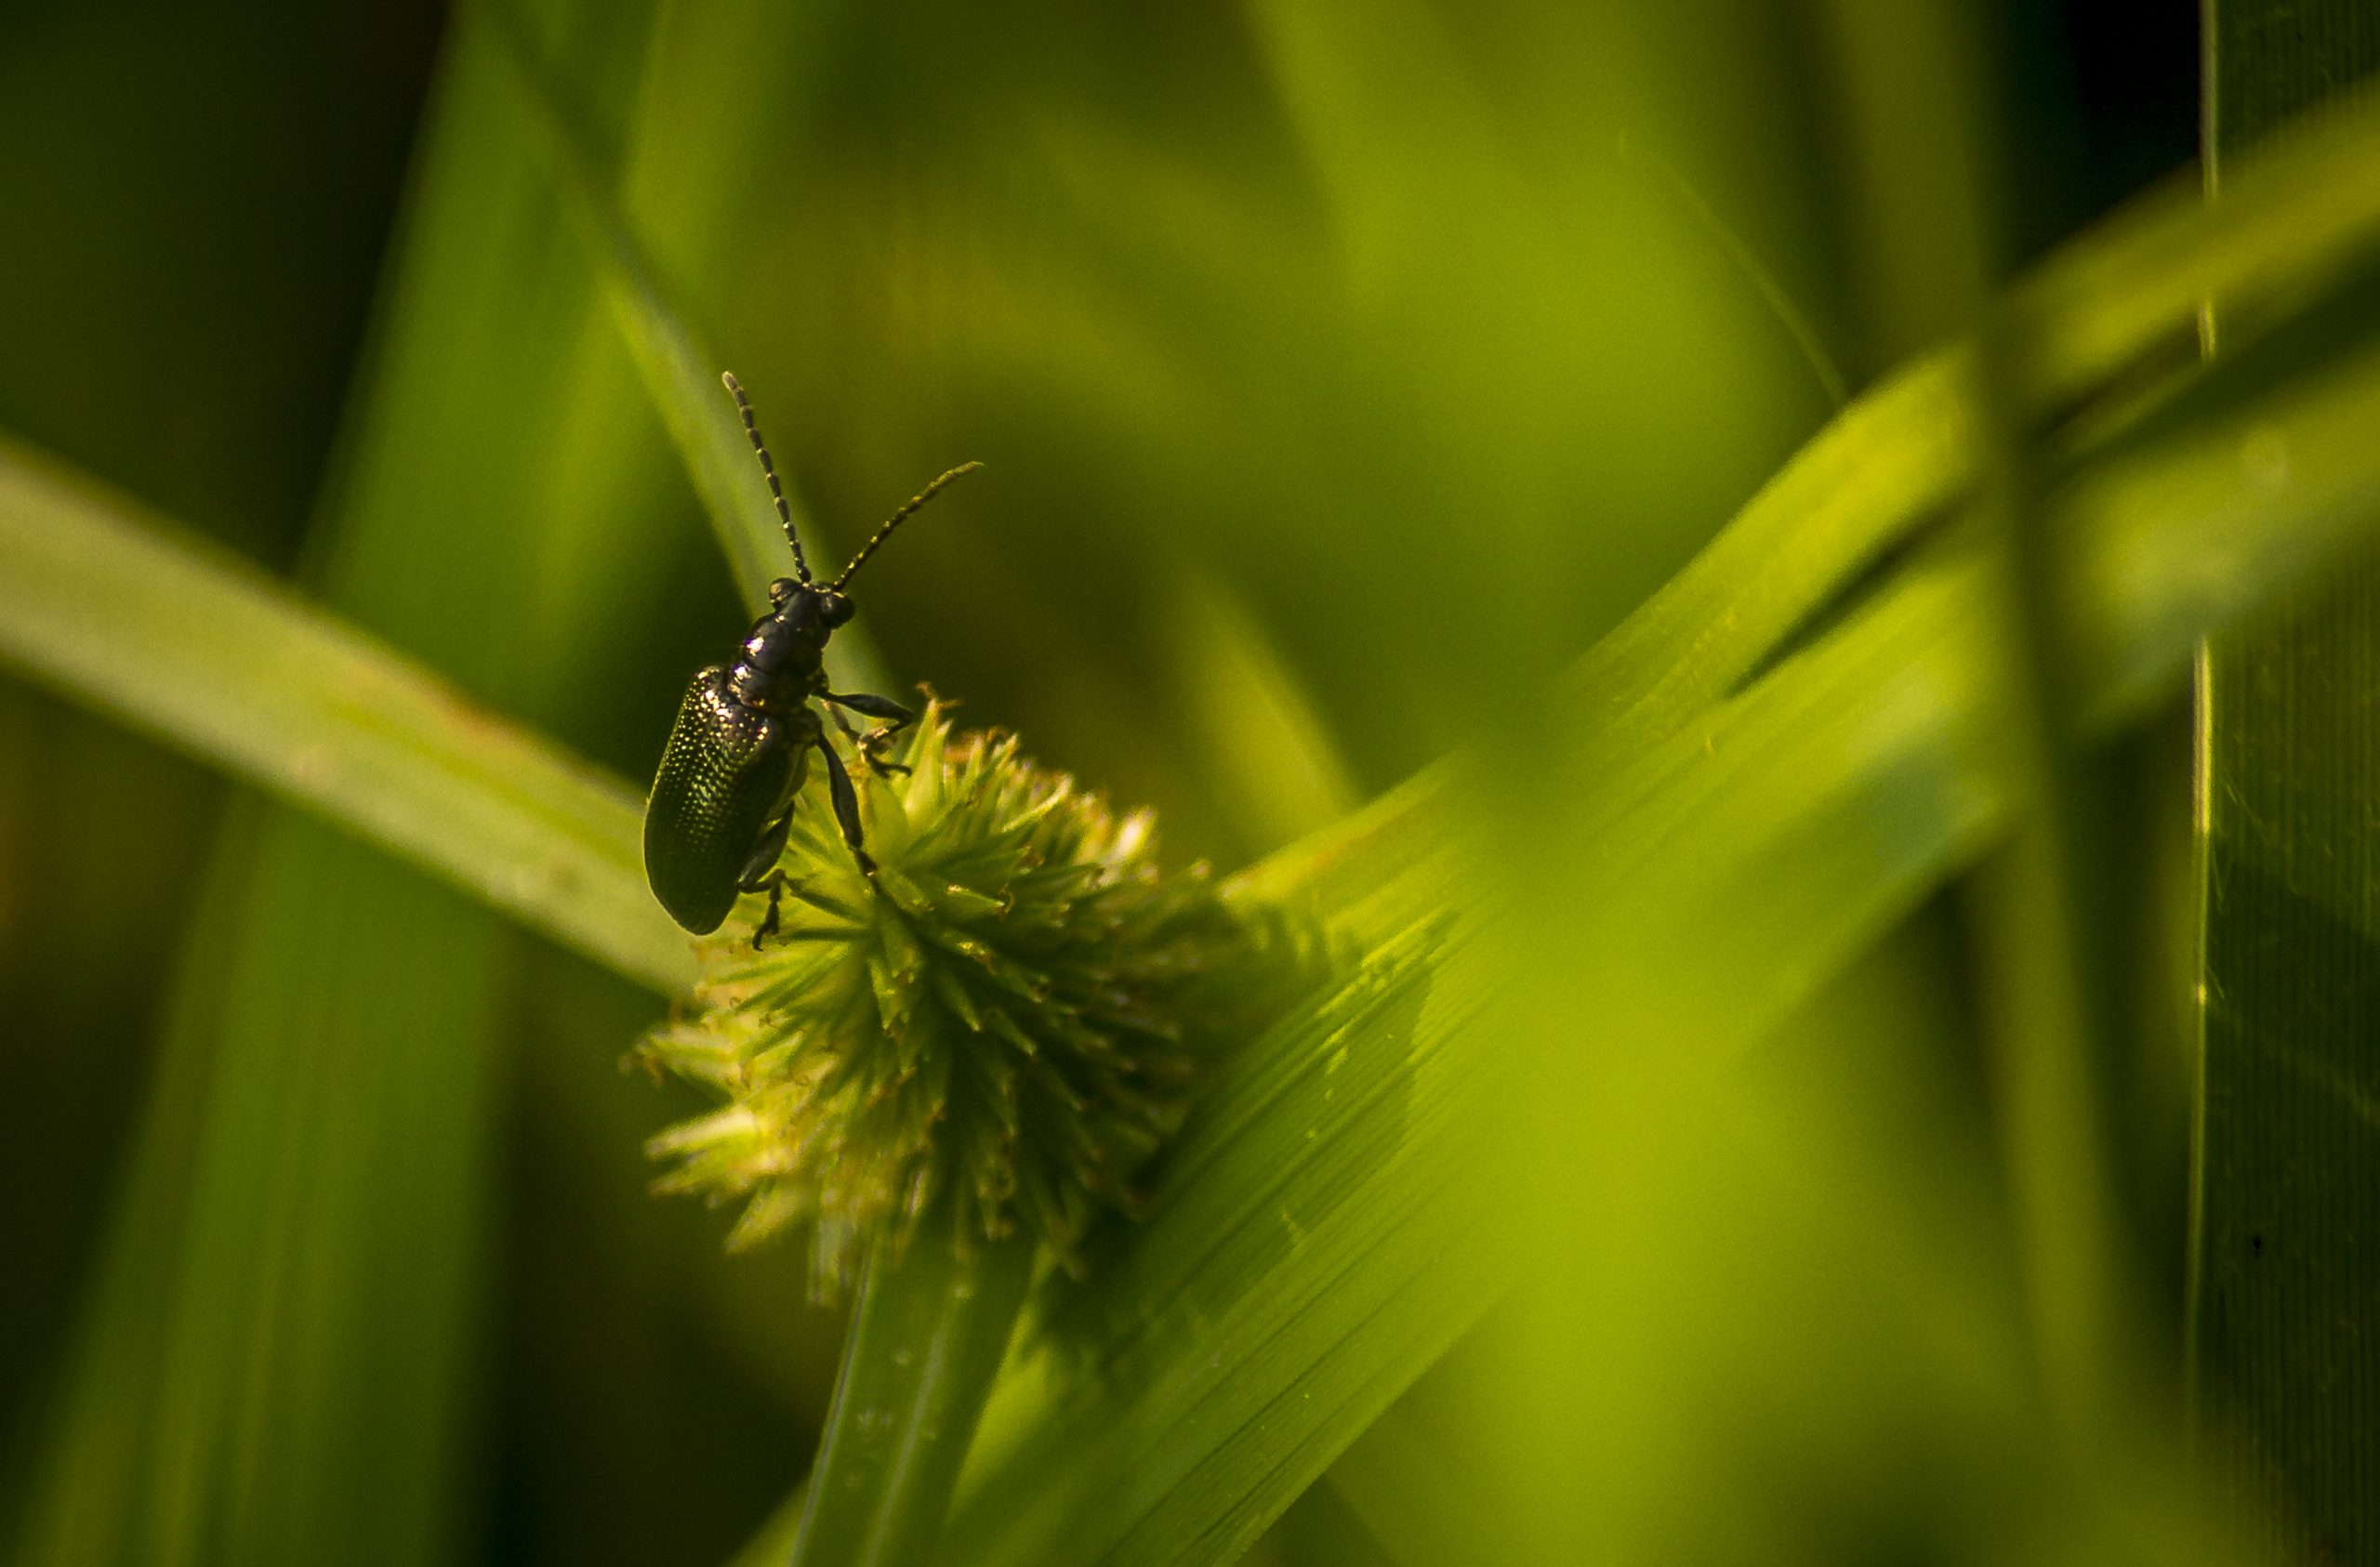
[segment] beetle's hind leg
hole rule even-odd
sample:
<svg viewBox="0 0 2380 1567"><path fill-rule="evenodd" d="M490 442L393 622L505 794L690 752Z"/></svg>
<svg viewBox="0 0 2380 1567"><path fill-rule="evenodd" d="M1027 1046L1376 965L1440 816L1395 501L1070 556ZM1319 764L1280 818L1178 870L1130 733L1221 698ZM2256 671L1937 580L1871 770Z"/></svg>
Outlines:
<svg viewBox="0 0 2380 1567"><path fill-rule="evenodd" d="M884 697L865 693L827 693L822 699L828 704L827 711L844 735L853 742L855 751L879 777L911 772L910 767L886 759L881 752L894 735L916 720L914 712ZM845 707L879 720L879 725L863 736L855 734L840 709Z"/></svg>
<svg viewBox="0 0 2380 1567"><path fill-rule="evenodd" d="M791 806L762 832L738 879L739 890L747 892L767 891L769 899L766 914L754 931L751 943L756 952L761 948L766 937L780 929L781 899L787 887L800 885L776 867L787 841L791 821Z"/></svg>
<svg viewBox="0 0 2380 1567"><path fill-rule="evenodd" d="M877 871L876 863L865 849L855 789L840 757L827 739L821 733L815 744L824 756L834 812L843 836L862 872L873 879Z"/></svg>

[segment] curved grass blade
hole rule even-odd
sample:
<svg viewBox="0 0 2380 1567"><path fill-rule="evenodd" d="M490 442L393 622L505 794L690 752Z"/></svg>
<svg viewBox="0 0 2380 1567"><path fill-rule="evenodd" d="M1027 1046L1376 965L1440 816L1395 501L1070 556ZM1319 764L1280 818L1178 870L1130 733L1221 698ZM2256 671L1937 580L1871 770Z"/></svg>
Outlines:
<svg viewBox="0 0 2380 1567"><path fill-rule="evenodd" d="M768 609L767 584L786 573L787 548L745 435L721 391L719 360L703 346L669 304L650 260L611 192L616 182L595 155L596 138L507 0L476 0L459 8L460 20L483 32L513 81L534 143L568 210L590 241L589 254L602 278L608 301L699 497L747 608L757 613ZM786 495L809 552L816 556L818 541L787 473Z"/></svg>
<svg viewBox="0 0 2380 1567"><path fill-rule="evenodd" d="M647 392L685 466L747 609L757 614L769 609L768 585L787 573L790 552L743 428L721 391L720 374L726 366L674 306L598 157L584 114L526 34L508 0L478 0L464 8L466 17L485 29L519 86L519 100L557 191L587 239L588 253ZM826 651L828 673L840 690L884 690L893 685L865 625L845 626ZM774 454L785 499L807 558L822 563L830 560L781 447Z"/></svg>
<svg viewBox="0 0 2380 1567"><path fill-rule="evenodd" d="M639 794L549 742L480 707L436 676L258 572L176 531L124 496L0 439L0 655L102 709L319 812L608 966L672 994L689 986L694 969L687 942L653 903L641 872Z"/></svg>
<svg viewBox="0 0 2380 1567"><path fill-rule="evenodd" d="M1241 1062L1171 1167L1156 1215L1068 1314L1098 1350L1088 1373L1049 1358L1015 1369L997 1395L953 1531L972 1561L1219 1561L1247 1544L1499 1289L1512 1264L1482 1222L1475 1091L1497 1079L1497 1046L1470 1025L1471 964L1443 928L1414 917L1457 888L1442 859L1456 829L1427 786L1262 866L1244 885L1275 895L1302 887L1375 942L1374 967L1346 993L1274 1034ZM1593 968L1609 1001L1598 1035L1621 1040L1659 1021L1660 1034L1747 1044L1983 846L2001 822L2014 786L1993 736L2003 692L1996 611L1979 568L1945 542L1736 696L1727 693L1877 557L1964 492L1975 459L1953 358L1941 358L1856 403L1682 576L1591 656L1572 687L1573 840L1563 851L1615 922ZM2147 430L2055 497L2054 532L2089 725L2101 733L2180 681L2198 635L2250 612L2369 528L2380 500L2380 357L2348 336L2333 355L2241 407ZM2321 224L2329 249L2281 257L2233 228L2234 213L2155 213L2109 242L2139 272L2070 262L2020 296L2036 330L2076 330L2034 356L2033 395L2077 390L2080 365L2122 370L2187 315L2176 278L2258 284L2340 272L2374 244L2373 206L2349 234ZM2334 148L2285 170L2252 210L2330 210ZM1676 1017L1677 991L1631 995L1627 955L1697 953L1692 1017ZM2238 455L2253 435L2293 453L2284 481ZM1413 974L1392 978L1377 943L1402 925ZM2117 302L2135 283L2170 312Z"/></svg>

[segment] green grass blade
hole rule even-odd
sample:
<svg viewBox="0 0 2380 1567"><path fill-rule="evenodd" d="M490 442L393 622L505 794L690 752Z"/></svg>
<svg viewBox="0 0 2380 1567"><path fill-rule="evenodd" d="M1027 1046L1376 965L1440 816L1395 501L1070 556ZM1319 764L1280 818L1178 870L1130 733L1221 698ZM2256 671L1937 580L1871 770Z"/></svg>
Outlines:
<svg viewBox="0 0 2380 1567"><path fill-rule="evenodd" d="M2380 1557L2380 1360L2368 1327L2380 1277L2370 1225L2380 1181L2380 1106L2373 1072L2380 1030L2380 926L2379 726L2372 701L2380 675L2380 560L2365 550L2279 623L2228 630L2207 643L2198 692L2202 902L2200 1060L2193 1141L2188 1337L2192 1416L2209 1486L2227 1516L2276 1559L2366 1560ZM2205 9L2204 134L2209 191L2219 206L2254 194L2239 155L2267 140L2285 140L2380 64L2380 27L2368 7L2340 2L2280 7L2268 0L2216 0ZM2295 489L2327 447L2279 429L2250 433L2240 465ZM2218 296L2210 311L2210 348L2229 358L2254 312ZM2347 494L2341 504L2369 513L2373 496ZM2369 422L2330 440L2374 439Z"/></svg>
<svg viewBox="0 0 2380 1567"><path fill-rule="evenodd" d="M1500 1289L1514 1240L1479 1221L1495 1185L1475 1153L1509 1080L1478 1012L1497 981L1473 924L1452 922L1462 834L1426 784L1259 870L1240 891L1305 892L1369 955L1359 978L1250 1054L1176 1160L1153 1224L1068 1312L1064 1334L1102 1373L1079 1377L1053 1358L1018 1367L995 1405L961 1529L997 1560L1224 1555L1260 1528ZM1685 1023L1706 1044L1739 1043L1780 1014L1984 842L2007 803L2004 760L1993 751L1996 633L1973 566L1943 547L1852 604L1801 656L1768 668L1778 646L1973 482L1973 438L1957 355L1940 356L1861 401L1787 469L1716 546L1593 654L1574 683L1551 790L1571 829L1563 854L1597 864L1614 955L1707 938L1715 980ZM2236 407L2197 408L2125 431L2058 497L2093 723L2119 722L2175 683L2191 637L2241 615L2358 533L2372 509L2374 371L2351 330L2322 357ZM2191 284L2219 291L2316 283L2370 249L2371 219L2338 226L2324 154L2213 215L2155 213L2020 293L2018 313L2042 338L2029 397L2078 399L2188 323ZM196 713L146 713L143 719L242 768L268 766L218 730L227 694L273 704L269 677L222 659L222 687ZM357 887L392 909L407 901L337 851L300 843L311 888ZM100 703L122 702L92 644L55 657L52 678ZM343 565L342 581L371 582L416 511L390 500L375 548ZM1653 1003L1609 955L1613 1034L1646 1020ZM303 1030L284 1030L273 1062L239 1080L260 1093L292 1076ZM362 917L322 947L332 967L386 934ZM313 1232L287 1224L227 1255L275 1256ZM304 934L280 906L257 917L282 951ZM499 754L465 731L454 739L463 772ZM318 721L368 729L324 699ZM476 642L466 655L484 674L500 657ZM487 927L460 920L456 942L483 940ZM388 1058L413 1023L373 1043ZM449 953L425 938L425 970ZM484 1010L456 1023L476 1039ZM343 818L366 805L324 798Z"/></svg>
<svg viewBox="0 0 2380 1567"><path fill-rule="evenodd" d="M673 304L595 151L594 137L558 75L525 35L516 13L501 0L467 7L466 20L483 28L515 77L520 103L554 185L584 236L610 307L654 405L680 454L747 606L756 614L769 609L768 584L791 573L790 554L760 467L720 378L728 366ZM892 683L865 625L845 626L826 651L829 674L840 690L883 690ZM783 442L771 452L792 521L813 570L826 575L830 557L804 505Z"/></svg>
<svg viewBox="0 0 2380 1567"><path fill-rule="evenodd" d="M1278 894L1302 885L1373 944L1373 959L1351 989L1276 1032L1242 1061L1170 1169L1164 1197L1124 1263L1094 1280L1068 1319L1096 1343L1096 1374L1068 1375L1061 1355L1016 1371L998 1393L953 1532L975 1562L1221 1560L1247 1543L1493 1295L1510 1268L1482 1218L1479 1100L1499 1078L1496 1046L1469 1022L1488 982L1424 911L1446 906L1450 825L1425 787L1262 868L1243 885ZM1596 652L1574 686L1572 842L1548 858L1585 865L1605 917L1583 928L1601 1038L1686 1037L1740 1049L1988 842L2014 789L2002 747L1999 619L1979 565L1940 545L1800 655L1730 697L1727 691L1882 548L1960 492L1973 467L1963 419L1906 412L1956 406L1950 361L1855 403L1696 565ZM2140 435L2056 497L2053 529L2089 723L2104 730L2181 680L2199 634L2251 612L2364 530L2380 497L2380 454L2357 433L2380 425L2380 357L2349 333L2323 362L2252 402ZM2294 454L2286 483L2237 460L2241 442L2260 431ZM1631 993L1632 972L1675 976L1679 953L1694 954L1691 981ZM2230 236L2221 211L2194 218L2216 246ZM2066 307L2090 322L2097 300L2073 297Z"/></svg>
<svg viewBox="0 0 2380 1567"><path fill-rule="evenodd" d="M931 1231L896 1249L889 1235L879 1240L862 1280L840 1375L791 1560L795 1567L897 1567L924 1559L940 1532L957 1475L1016 1323L1032 1274L1036 1248L1031 1242L1012 1242L963 1256Z"/></svg>
<svg viewBox="0 0 2380 1567"><path fill-rule="evenodd" d="M638 885L630 784L608 781L373 653L370 642L219 556L186 547L168 526L143 539L147 512L17 446L0 445L0 545L12 552L0 591L22 593L0 621L9 656L70 691L345 822L617 968L674 990L687 970ZM1707 552L1588 656L1570 684L1604 750L1623 753L1737 682L1795 625L1972 481L1972 435L1960 354L1925 360L1859 399L1791 462ZM2013 314L2031 352L2033 396L2063 402L2193 325L2200 299L2319 282L2380 224L2380 172L2368 138L2347 136L2298 150L2275 178L2248 182L2211 218L2172 202L2133 215L2093 242L2066 251L2018 288ZM776 541L759 479L724 398L712 395L706 356L652 288L615 209L580 189L572 201L620 244L602 262L673 371L645 369L693 469L707 475L714 519L743 519L751 556ZM2186 610L2174 573L2213 575L2217 563L2158 557L2134 540L2100 587ZM558 123L546 110L528 116L549 162L584 170ZM2190 490L2232 459L2206 451L2177 454L2173 483ZM2131 710L2161 676L2128 672L2101 699ZM137 648L153 680L120 681L118 654ZM1371 833L1383 818L1374 811L1350 821L1335 836ZM2239 508L2253 527L2257 507L2251 493Z"/></svg>
<svg viewBox="0 0 2380 1567"><path fill-rule="evenodd" d="M747 605L757 613L768 608L767 584L789 572L788 549L746 435L720 383L723 365L669 304L651 260L613 193L618 181L595 154L596 138L585 117L506 0L481 0L461 9L465 23L481 31L509 74L535 144L575 222L585 231L610 305L697 493ZM801 509L792 473L780 470L807 551L815 554L819 541Z"/></svg>
<svg viewBox="0 0 2380 1567"><path fill-rule="evenodd" d="M672 994L693 977L689 945L653 902L642 877L638 794L548 741L487 711L425 669L254 570L186 536L105 487L0 440L0 655L111 713L323 814L604 964Z"/></svg>
<svg viewBox="0 0 2380 1567"><path fill-rule="evenodd" d="M187 960L159 1075L74 1351L16 1560L64 1563L321 1560L400 1563L442 1560L461 1480L451 1461L456 1429L466 1420L477 1261L489 1239L484 1196L498 1054L489 1047L511 953L504 923L327 827L251 798L236 806L205 896L209 923ZM370 966L339 966L336 958L366 948L381 955Z"/></svg>
<svg viewBox="0 0 2380 1567"><path fill-rule="evenodd" d="M152 1100L29 1509L23 1556L33 1560L415 1563L451 1560L478 1488L467 1458L494 1246L499 1132L522 950L506 921L369 847L271 801L242 807L209 879L209 968L185 980L166 1088ZM650 546L636 508L579 512L562 473L610 498L645 494L664 456L655 430L615 421L631 379L618 357L580 350L609 340L588 281L549 240L552 221L484 60L466 45L448 50L377 353L350 428L347 460L313 541L324 599L496 704L552 711L605 670ZM576 39L633 77L645 18L633 10L589 20ZM456 750L504 766L520 748L470 736ZM618 795L597 789L596 821L620 822ZM368 731L371 719L330 704L319 716ZM465 811L501 798L479 777Z"/></svg>
<svg viewBox="0 0 2380 1567"><path fill-rule="evenodd" d="M2306 612L2210 650L2205 702L2205 1009L2194 1202L2192 1334L2198 1418L2214 1482L2241 1521L2260 1521L2315 1558L2367 1559L2380 1526L2373 1497L2374 1401L2380 1399L2380 1364L2362 1328L2380 1271L2365 1244L2380 1160L2380 1097L2370 1088L2373 1042L2380 1028L2371 941L2373 890L2380 864L2368 826L2380 744L2369 732L2369 694L2380 673L2380 585L2366 563Z"/></svg>

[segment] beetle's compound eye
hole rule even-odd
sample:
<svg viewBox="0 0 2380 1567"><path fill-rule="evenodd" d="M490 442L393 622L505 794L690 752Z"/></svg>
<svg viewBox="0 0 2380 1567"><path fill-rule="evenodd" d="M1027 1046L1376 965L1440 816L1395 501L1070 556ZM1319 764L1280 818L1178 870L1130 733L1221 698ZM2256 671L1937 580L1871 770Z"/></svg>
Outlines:
<svg viewBox="0 0 2380 1567"><path fill-rule="evenodd" d="M773 581L768 587L769 599L774 606L780 608L800 589L800 585L793 578L780 577Z"/></svg>
<svg viewBox="0 0 2380 1567"><path fill-rule="evenodd" d="M855 612L855 607L846 595L830 590L821 591L819 599L821 619L830 627L840 627L850 620Z"/></svg>

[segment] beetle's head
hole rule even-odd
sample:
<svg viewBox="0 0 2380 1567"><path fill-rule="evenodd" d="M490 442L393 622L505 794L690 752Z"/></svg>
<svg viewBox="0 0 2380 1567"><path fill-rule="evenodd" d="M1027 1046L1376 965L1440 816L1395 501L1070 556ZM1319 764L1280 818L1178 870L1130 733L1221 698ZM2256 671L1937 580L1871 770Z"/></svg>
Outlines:
<svg viewBox="0 0 2380 1567"><path fill-rule="evenodd" d="M789 627L816 630L821 644L827 634L850 621L856 608L845 594L827 586L780 578L770 586L777 618Z"/></svg>

